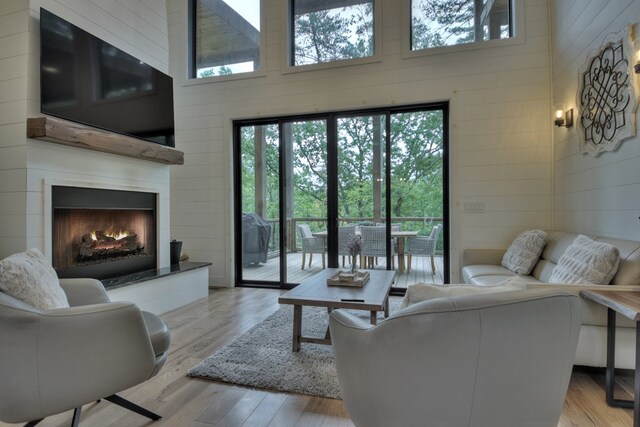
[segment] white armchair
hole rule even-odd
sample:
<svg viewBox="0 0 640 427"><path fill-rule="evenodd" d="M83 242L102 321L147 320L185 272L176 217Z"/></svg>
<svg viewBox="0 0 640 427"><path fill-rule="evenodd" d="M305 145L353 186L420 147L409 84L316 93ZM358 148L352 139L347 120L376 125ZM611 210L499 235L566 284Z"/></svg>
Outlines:
<svg viewBox="0 0 640 427"><path fill-rule="evenodd" d="M165 323L157 316L140 310L135 304L127 302L111 302L100 282L93 279L61 279L60 283L71 307L46 310L37 309L5 293L0 292L0 393L0 420L7 422L28 422L27 426L34 426L45 417L75 408L72 425L76 426L79 421L82 404L104 399L157 421L160 416L114 394L147 380L156 374L166 361L170 338L170 333Z"/></svg>
<svg viewBox="0 0 640 427"><path fill-rule="evenodd" d="M401 426L405 427L435 425L458 426L557 426L571 375L581 321L581 305L578 297L567 292L537 289L435 299L418 303L398 312L377 326L373 326L342 310L331 311L330 328L338 375L346 408L356 426Z"/></svg>

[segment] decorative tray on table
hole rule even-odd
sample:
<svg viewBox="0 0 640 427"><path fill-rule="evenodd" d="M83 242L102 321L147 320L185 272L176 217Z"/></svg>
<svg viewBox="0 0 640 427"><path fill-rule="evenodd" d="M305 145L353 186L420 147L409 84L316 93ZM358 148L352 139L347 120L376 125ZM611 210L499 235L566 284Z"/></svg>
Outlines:
<svg viewBox="0 0 640 427"><path fill-rule="evenodd" d="M365 283L369 280L370 273L366 271L362 272L352 273L345 271L339 271L327 279L327 285L330 286L360 287L363 287Z"/></svg>

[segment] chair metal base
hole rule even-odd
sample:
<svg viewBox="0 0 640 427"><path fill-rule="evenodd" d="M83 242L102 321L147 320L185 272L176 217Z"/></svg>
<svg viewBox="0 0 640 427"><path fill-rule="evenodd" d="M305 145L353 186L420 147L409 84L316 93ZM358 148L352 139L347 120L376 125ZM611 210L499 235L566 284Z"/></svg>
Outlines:
<svg viewBox="0 0 640 427"><path fill-rule="evenodd" d="M134 403L115 394L114 394L103 399L112 403L155 421L161 419L161 416L142 407ZM78 427L79 424L82 407L75 408L71 424L71 427ZM44 419L40 419L31 421L25 424L24 427L33 427ZM100 400L96 401L100 403Z"/></svg>
<svg viewBox="0 0 640 427"><path fill-rule="evenodd" d="M105 400L129 410L143 416L155 421L161 419L161 416L138 405L115 394L112 395L104 398Z"/></svg>

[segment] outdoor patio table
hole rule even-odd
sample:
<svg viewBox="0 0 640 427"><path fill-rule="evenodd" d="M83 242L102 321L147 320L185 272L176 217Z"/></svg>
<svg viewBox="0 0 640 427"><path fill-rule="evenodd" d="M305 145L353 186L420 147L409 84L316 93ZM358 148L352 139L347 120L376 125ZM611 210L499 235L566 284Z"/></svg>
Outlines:
<svg viewBox="0 0 640 427"><path fill-rule="evenodd" d="M397 231L391 230L391 237L397 239L398 270L398 274L404 274L405 270L405 239L410 237L414 237L418 235L418 231ZM325 230L321 231L312 233L314 237L322 237L326 239L328 235L328 231ZM355 234L360 234L357 230Z"/></svg>

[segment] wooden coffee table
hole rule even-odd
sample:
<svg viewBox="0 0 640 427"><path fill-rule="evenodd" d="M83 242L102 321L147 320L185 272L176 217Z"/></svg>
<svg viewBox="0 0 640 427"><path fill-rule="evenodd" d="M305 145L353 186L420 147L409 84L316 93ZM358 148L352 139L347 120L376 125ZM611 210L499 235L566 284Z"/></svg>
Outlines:
<svg viewBox="0 0 640 427"><path fill-rule="evenodd" d="M384 311L386 318L389 314L388 302L389 294L395 275L395 271L383 271L369 270L370 278L363 288L327 286L327 278L339 271L341 269L329 268L314 275L300 283L297 287L282 295L278 300L280 304L294 304L293 329L293 352L299 351L301 342L307 342L321 344L331 344L329 328L323 338L315 337L304 337L301 332L302 322L302 306L327 307L329 312L335 308L341 308L370 311L370 320L373 325L377 324L377 311Z"/></svg>

